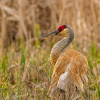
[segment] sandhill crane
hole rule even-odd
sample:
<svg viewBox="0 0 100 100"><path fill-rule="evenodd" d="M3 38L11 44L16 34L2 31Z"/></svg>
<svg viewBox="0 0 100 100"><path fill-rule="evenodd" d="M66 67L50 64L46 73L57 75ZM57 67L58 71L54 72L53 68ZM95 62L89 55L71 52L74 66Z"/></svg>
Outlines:
<svg viewBox="0 0 100 100"><path fill-rule="evenodd" d="M74 33L72 28L68 25L62 25L55 31L51 33L43 35L43 37L45 37L52 34L58 35L64 37L64 38L56 43L53 47L51 51L50 58L51 62L54 66L54 68L52 78L51 84L49 89L48 93L51 98L51 100L76 100L80 94L80 93L84 92L84 87L88 82L88 63L86 57L81 53L77 51L72 49L68 49L67 46L73 41L74 37Z"/></svg>

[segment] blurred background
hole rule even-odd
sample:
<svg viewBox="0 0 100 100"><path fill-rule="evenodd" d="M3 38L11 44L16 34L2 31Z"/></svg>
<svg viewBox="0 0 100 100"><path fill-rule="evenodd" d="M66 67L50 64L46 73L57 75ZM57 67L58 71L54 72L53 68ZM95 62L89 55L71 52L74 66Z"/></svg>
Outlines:
<svg viewBox="0 0 100 100"><path fill-rule="evenodd" d="M99 100L100 98L100 0L0 0L0 99L3 100L48 100L49 98L47 94L48 89L52 78L52 73L53 67L50 62L50 58L49 57L52 46L59 40L61 39L61 37L53 36L48 37L43 39L42 35L53 31L59 27L61 25L67 24L71 26L73 29L75 34L75 38L73 42L69 47L77 50L81 52L87 57L89 66L89 83L86 90L84 91L86 92L81 95L84 97L80 97L80 100Z"/></svg>

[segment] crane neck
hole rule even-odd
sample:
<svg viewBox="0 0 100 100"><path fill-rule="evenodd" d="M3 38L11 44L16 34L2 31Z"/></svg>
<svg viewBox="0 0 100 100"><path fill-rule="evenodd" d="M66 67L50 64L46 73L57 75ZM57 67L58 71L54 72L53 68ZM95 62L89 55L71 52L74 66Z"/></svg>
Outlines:
<svg viewBox="0 0 100 100"><path fill-rule="evenodd" d="M61 40L56 43L53 47L51 51L50 58L52 64L55 65L56 62L59 57L64 51L71 42L73 41L74 37L74 32L73 31L71 32L70 33L68 37L65 37Z"/></svg>

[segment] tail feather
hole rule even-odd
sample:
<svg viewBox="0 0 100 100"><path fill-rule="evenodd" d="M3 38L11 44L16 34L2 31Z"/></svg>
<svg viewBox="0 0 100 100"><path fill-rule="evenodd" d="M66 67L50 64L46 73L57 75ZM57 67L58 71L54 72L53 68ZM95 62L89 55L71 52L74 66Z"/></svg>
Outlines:
<svg viewBox="0 0 100 100"><path fill-rule="evenodd" d="M58 88L57 89L57 85L56 88L54 92L51 96L51 100L66 100L66 98L65 91Z"/></svg>

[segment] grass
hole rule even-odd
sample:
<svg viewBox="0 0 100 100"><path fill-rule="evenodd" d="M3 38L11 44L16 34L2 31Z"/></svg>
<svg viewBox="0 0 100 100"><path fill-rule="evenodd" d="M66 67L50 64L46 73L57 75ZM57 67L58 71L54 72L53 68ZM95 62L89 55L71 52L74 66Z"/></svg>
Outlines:
<svg viewBox="0 0 100 100"><path fill-rule="evenodd" d="M93 44L90 46L91 48L90 56L88 58L88 62L90 70L90 75L89 75L91 78L92 79L88 82L90 82L89 87L90 90L88 91L90 92L89 96L91 99L90 100L93 98L93 100L97 100L97 96L99 100L100 98L100 73L99 75L100 71L100 66L99 68L100 64L100 51L99 53L100 47L97 51L96 47L97 46ZM92 87L92 91L90 86L90 84Z"/></svg>
<svg viewBox="0 0 100 100"><path fill-rule="evenodd" d="M50 70L49 67L51 67L50 63L50 61L48 65L47 61L48 63L48 55L46 51L46 55L43 51L45 51L42 49L41 53L40 50L40 46L38 50L37 47L28 48L27 46L21 45L21 47L19 46L18 50L16 53L16 48L12 47L8 50L8 52L2 54L2 59L0 63L0 67L2 70L2 72L0 74L0 99L6 99L6 98L10 100L14 99L17 100L21 100L26 99L26 98L30 100L34 98L37 99L41 98L45 98L46 100L47 96L46 96L49 80L49 74L51 78L51 76L49 70ZM47 56L45 59L45 55ZM39 56L37 55L38 53L39 55ZM12 52L13 51L15 52Z"/></svg>
<svg viewBox="0 0 100 100"><path fill-rule="evenodd" d="M99 0L88 0L86 3L85 0L42 0L38 0L38 2L35 1L37 0L24 0L24 4L23 2L22 4L23 0L12 0L4 1L6 0L1 0L0 3L0 100L4 99L5 100L25 100L23 99L30 100L47 100L49 99L47 93L50 83L52 79L52 75L53 67L50 62L50 58L49 57L51 49L54 44L59 38L57 37L56 39L52 38L52 36L47 39L44 40L41 36L46 33L51 32L61 25L66 24L70 25L74 30L75 34L75 39L73 43L72 48L77 50L83 53L87 57L89 66L89 78L90 76L89 84L86 91L85 96L84 94L82 95L88 99L86 100L99 100L100 98L100 46L100 20L100 13L99 15L100 9L100 4Z"/></svg>
<svg viewBox="0 0 100 100"><path fill-rule="evenodd" d="M50 63L49 56L50 52L50 48L46 48L48 47L44 46L48 44L45 41L45 45L37 47L31 46L29 49L28 45L25 45L21 44L18 49L18 47L15 47L11 46L7 52L2 54L0 65L1 66L0 79L0 99L15 100L23 100L25 99L30 100L34 99L35 100L39 100L39 99L43 100L47 100L49 99L47 93L51 80L52 72L53 68ZM89 74L90 78L88 88L86 91L88 93L87 100L99 100L100 98L100 83L99 85L100 79L100 57L100 51L99 53L100 48L97 50L95 45L91 45L91 51L90 53L86 53L87 59L88 57L89 67ZM19 50L16 50L17 49Z"/></svg>

